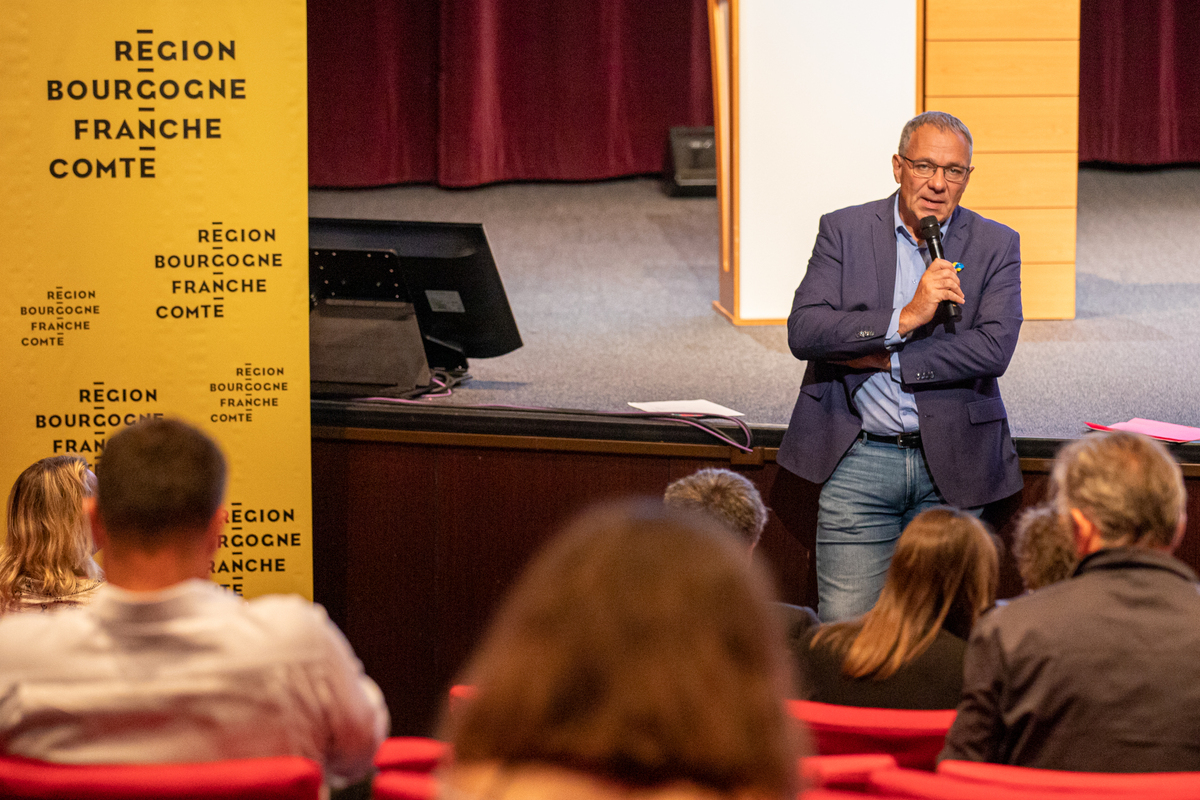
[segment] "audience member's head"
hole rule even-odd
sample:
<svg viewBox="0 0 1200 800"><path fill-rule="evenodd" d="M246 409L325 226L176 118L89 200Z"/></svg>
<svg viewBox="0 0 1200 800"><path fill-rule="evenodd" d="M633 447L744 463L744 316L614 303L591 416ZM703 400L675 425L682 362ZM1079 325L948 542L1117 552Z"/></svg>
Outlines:
<svg viewBox="0 0 1200 800"><path fill-rule="evenodd" d="M122 429L109 440L97 471L98 482L96 500L89 506L94 535L104 548L108 578L111 583L132 590L154 590L190 578L207 576L208 560L217 548L225 517L221 506L226 484L226 463L217 445L198 429L176 419L152 419Z"/></svg>
<svg viewBox="0 0 1200 800"><path fill-rule="evenodd" d="M7 502L7 536L0 550L0 611L16 608L25 594L54 599L76 594L86 584L93 583L103 575L92 558L95 549L83 506L85 498L94 495L96 480L83 458L76 456L56 456L40 460L24 470L12 486Z"/></svg>
<svg viewBox="0 0 1200 800"><path fill-rule="evenodd" d="M577 519L528 566L462 678L478 688L474 698L448 718L446 736L454 745L456 765L448 780L466 781L471 769L549 767L623 786L654 788L686 781L718 792L754 791L778 797L795 795L796 749L783 702L789 686L789 668L767 578L724 529L705 517L645 500L599 507Z"/></svg>
<svg viewBox="0 0 1200 800"><path fill-rule="evenodd" d="M140 422L120 431L108 441L99 470L96 508L110 537L151 551L177 538L205 530L222 503L226 480L226 464L218 446L201 431L179 420L157 419Z"/></svg>
<svg viewBox="0 0 1200 800"><path fill-rule="evenodd" d="M1078 551L1082 556L1103 548L1129 546L1173 550L1184 530L1186 494L1180 468L1162 444L1139 434L1117 431L1085 436L1064 446L1056 458L1051 474L1051 495L1063 523L1073 531Z"/></svg>
<svg viewBox="0 0 1200 800"><path fill-rule="evenodd" d="M1056 508L1050 505L1044 505L1027 509L1018 519L1013 540L1013 549L1019 573L1027 591L1032 591L1072 576L1079 559L1072 532L1062 524L1062 520Z"/></svg>
<svg viewBox="0 0 1200 800"><path fill-rule="evenodd" d="M320 765L330 788L341 788L366 776L389 724L383 697L324 610L300 597L271 596L244 601L208 579L226 514L219 506L225 483L225 462L215 444L196 429L176 420L152 420L121 429L107 443L97 471L97 496L85 503L95 539L104 549L107 584L96 587L92 602L65 615L4 615L0 628L0 752L50 763L168 763L285 756L301 756Z"/></svg>
<svg viewBox="0 0 1200 800"><path fill-rule="evenodd" d="M823 626L814 637L814 644L826 641L845 652L842 672L849 677L885 679L927 650L941 629L966 639L978 616L993 605L998 581L998 556L992 537L982 522L970 514L946 506L923 511L906 527L899 538L880 597L872 610L857 620Z"/></svg>
<svg viewBox="0 0 1200 800"><path fill-rule="evenodd" d="M664 501L668 507L694 509L712 516L728 528L741 536L751 551L757 544L767 521L767 510L757 489L752 482L738 473L725 469L705 468L670 484L664 492Z"/></svg>

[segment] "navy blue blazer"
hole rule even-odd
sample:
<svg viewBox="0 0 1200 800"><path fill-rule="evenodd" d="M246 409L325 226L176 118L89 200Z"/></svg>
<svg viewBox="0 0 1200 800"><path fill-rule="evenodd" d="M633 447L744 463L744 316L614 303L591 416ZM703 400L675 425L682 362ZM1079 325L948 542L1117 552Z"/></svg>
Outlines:
<svg viewBox="0 0 1200 800"><path fill-rule="evenodd" d="M966 265L959 276L965 300L960 323L946 323L939 313L932 322L912 332L899 354L902 382L914 392L925 455L935 484L949 503L961 507L979 506L1010 496L1022 488L1022 478L997 380L1005 372L1015 348L1022 321L1019 234L960 206L943 242L946 258ZM873 373L833 364L882 350L892 313L897 254L893 212L894 196L822 216L816 242L788 320L789 346L795 356L808 362L794 410L778 454L778 463L808 481L824 483L861 431L861 420L851 400L853 392Z"/></svg>

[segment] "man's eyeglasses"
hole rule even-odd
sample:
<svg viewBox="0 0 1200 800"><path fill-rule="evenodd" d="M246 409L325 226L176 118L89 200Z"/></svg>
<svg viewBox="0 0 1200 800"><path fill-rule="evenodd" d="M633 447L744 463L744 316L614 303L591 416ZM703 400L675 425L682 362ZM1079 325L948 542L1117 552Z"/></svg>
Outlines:
<svg viewBox="0 0 1200 800"><path fill-rule="evenodd" d="M945 180L951 183L963 183L974 169L973 167L945 166L926 161L914 161L904 156L898 156L908 163L912 172L916 177L927 179L933 177L938 169L942 169Z"/></svg>

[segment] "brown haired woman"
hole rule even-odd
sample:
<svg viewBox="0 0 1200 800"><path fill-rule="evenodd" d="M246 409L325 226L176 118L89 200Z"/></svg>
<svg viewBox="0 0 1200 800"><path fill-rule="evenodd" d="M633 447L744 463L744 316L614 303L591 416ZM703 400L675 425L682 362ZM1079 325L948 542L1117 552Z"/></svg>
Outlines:
<svg viewBox="0 0 1200 800"><path fill-rule="evenodd" d="M50 610L87 604L102 583L102 572L93 559L94 546L83 508L84 498L94 495L96 479L83 458L75 456L57 456L40 460L23 471L12 486L7 505L7 535L0 549L0 611Z"/></svg>
<svg viewBox="0 0 1200 800"><path fill-rule="evenodd" d="M917 515L900 536L879 600L870 612L857 619L823 626L808 640L799 644L798 661L807 668L800 695L817 701L850 706L915 709L944 709L956 707L960 698L966 640L977 618L993 605L998 581L998 555L993 541L984 524L970 514L949 508L931 508Z"/></svg>
<svg viewBox="0 0 1200 800"><path fill-rule="evenodd" d="M790 672L768 581L728 533L707 519L644 500L598 508L578 519L528 567L462 678L478 688L470 702L452 712L442 734L454 744L455 763L443 774L443 799L452 800L567 798L574 800L704 800L722 798L793 798L797 789L797 742L784 708Z"/></svg>

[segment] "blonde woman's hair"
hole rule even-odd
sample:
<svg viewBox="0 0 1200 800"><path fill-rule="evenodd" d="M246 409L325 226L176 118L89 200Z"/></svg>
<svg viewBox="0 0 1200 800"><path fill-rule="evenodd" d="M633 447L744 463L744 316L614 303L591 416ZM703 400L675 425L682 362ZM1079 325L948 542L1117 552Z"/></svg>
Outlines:
<svg viewBox="0 0 1200 800"><path fill-rule="evenodd" d="M17 606L22 595L28 593L50 597L61 597L73 594L103 575L92 558L93 544L83 509L83 499L95 494L96 478L88 469L86 461L79 456L55 456L38 461L23 471L10 490L7 506L7 536L0 550L0 612Z"/></svg>
<svg viewBox="0 0 1200 800"><path fill-rule="evenodd" d="M848 677L885 680L929 648L941 628L966 639L978 616L993 605L998 582L998 553L986 526L970 514L943 506L921 512L900 535L879 600L869 612L855 620L823 626L813 638L813 645L825 642L836 651L843 651L842 673Z"/></svg>

